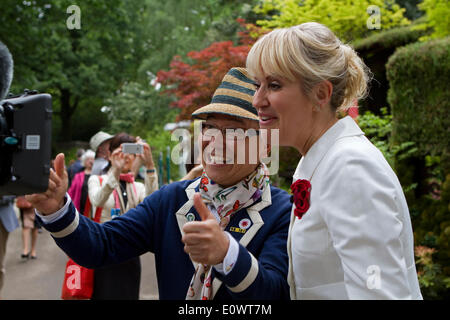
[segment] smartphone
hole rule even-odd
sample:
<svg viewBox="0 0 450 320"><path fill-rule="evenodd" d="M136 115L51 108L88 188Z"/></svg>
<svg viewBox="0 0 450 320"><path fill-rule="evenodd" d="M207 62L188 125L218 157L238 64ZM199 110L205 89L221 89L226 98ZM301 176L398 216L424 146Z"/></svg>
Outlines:
<svg viewBox="0 0 450 320"><path fill-rule="evenodd" d="M142 154L143 152L143 146L142 144L132 143L123 143L122 146L122 151L123 153L134 154Z"/></svg>

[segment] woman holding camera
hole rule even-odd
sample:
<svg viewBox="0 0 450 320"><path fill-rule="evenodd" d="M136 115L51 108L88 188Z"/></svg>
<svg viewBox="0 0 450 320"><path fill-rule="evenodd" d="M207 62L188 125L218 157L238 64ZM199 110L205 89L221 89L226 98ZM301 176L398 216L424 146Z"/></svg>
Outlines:
<svg viewBox="0 0 450 320"><path fill-rule="evenodd" d="M158 180L150 148L148 144L125 133L119 133L112 138L110 145L110 161L108 174L100 176L91 176L88 183L89 187L89 197L93 207L102 208L100 220L101 224L134 208L149 195L158 189ZM134 300L139 299L139 292L141 268L140 259L136 257L125 262L95 270L93 300L129 299ZM122 143L136 143L143 146L143 154L125 153L122 147ZM146 173L144 183L134 181L135 175L133 170L142 166L146 166Z"/></svg>

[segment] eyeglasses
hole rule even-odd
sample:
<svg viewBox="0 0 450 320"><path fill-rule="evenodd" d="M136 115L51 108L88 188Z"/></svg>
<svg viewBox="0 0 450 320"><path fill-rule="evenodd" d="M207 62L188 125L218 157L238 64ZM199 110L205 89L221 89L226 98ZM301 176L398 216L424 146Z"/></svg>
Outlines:
<svg viewBox="0 0 450 320"><path fill-rule="evenodd" d="M207 138L215 137L216 139L219 134L226 139L225 140L232 141L241 140L239 141L245 140L246 137L259 136L259 130L251 128L250 129L236 128L219 128L209 123L202 122L202 135Z"/></svg>

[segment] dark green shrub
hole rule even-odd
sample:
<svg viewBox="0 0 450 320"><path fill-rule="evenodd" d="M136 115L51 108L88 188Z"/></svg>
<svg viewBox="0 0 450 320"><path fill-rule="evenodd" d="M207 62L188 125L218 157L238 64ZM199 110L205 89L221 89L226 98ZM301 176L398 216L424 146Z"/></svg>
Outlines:
<svg viewBox="0 0 450 320"><path fill-rule="evenodd" d="M443 157L448 160L448 147L450 143L450 119L448 115L450 104L450 91L448 85L450 78L450 36L441 40L436 40L423 43L416 43L400 48L389 60L387 64L387 76L390 87L388 94L388 100L392 108L393 122L393 143L400 143L404 141L414 141L417 145L420 156L430 155ZM448 168L443 167L447 173Z"/></svg>
<svg viewBox="0 0 450 320"><path fill-rule="evenodd" d="M390 86L388 97L392 112L392 131L391 142L393 147L398 146L410 141L414 142L416 150L404 158L395 155L394 162L395 169L403 187L415 186L409 190L405 190L412 220L416 246L422 248L416 252L421 288L425 299L444 299L450 297L450 249L449 245L450 235L450 157L448 148L450 140L450 118L448 114L450 103L450 92L447 87L450 77L450 37L442 39L412 44L397 50L387 63L387 76Z"/></svg>
<svg viewBox="0 0 450 320"><path fill-rule="evenodd" d="M387 103L388 82L386 78L386 64L390 56L394 53L396 48L418 41L420 37L430 33L430 30L414 30L416 21L412 24L407 26L398 27L386 30L375 31L368 37L354 41L352 45L370 69L373 74L374 79L370 85L369 97L360 103L361 112L368 110L376 114L380 114L378 109L382 106L387 106L389 111Z"/></svg>

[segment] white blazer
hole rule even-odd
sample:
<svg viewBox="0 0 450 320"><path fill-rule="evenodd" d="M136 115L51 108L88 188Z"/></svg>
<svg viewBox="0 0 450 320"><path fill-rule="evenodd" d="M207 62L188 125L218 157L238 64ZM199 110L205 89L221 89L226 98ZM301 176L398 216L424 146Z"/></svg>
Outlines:
<svg viewBox="0 0 450 320"><path fill-rule="evenodd" d="M311 181L310 207L300 220L292 212L288 238L289 270L288 279L292 299L422 299L415 266L413 234L408 207L400 184L395 174L380 151L371 143L351 117L347 116L336 123L317 141L300 161L294 175L294 180L305 179Z"/></svg>

